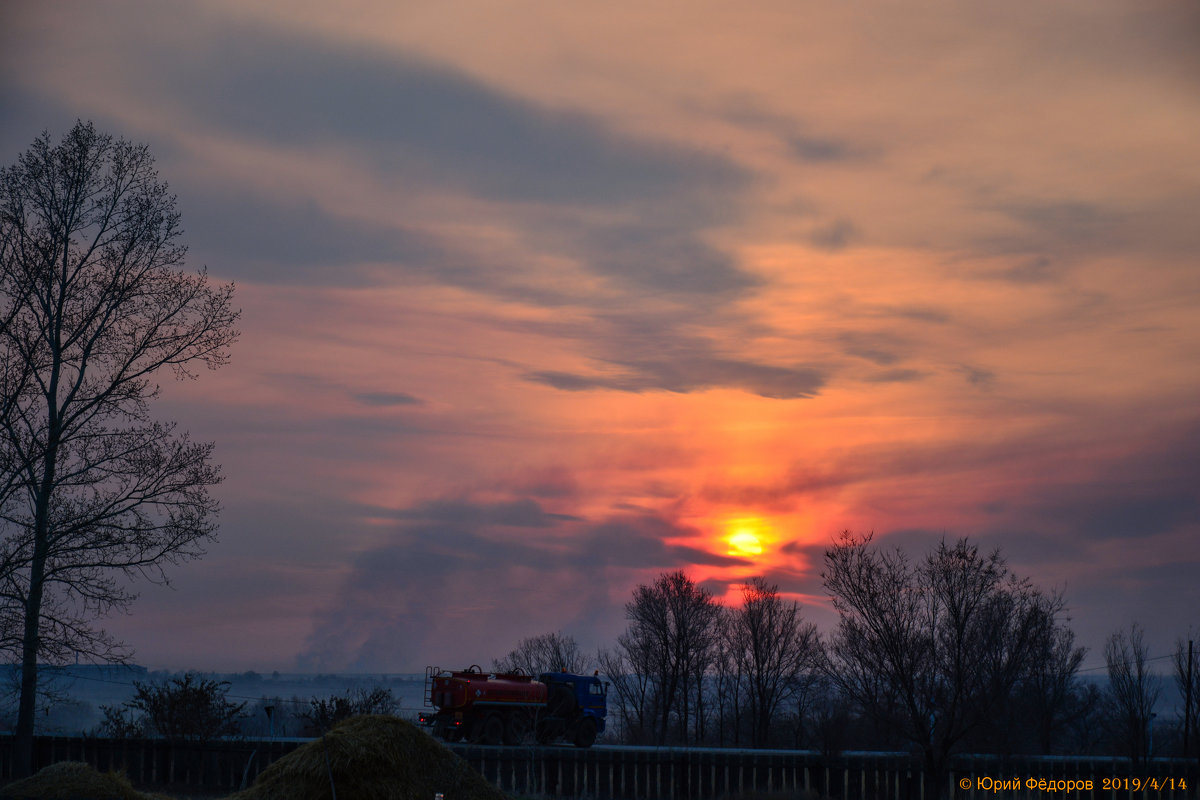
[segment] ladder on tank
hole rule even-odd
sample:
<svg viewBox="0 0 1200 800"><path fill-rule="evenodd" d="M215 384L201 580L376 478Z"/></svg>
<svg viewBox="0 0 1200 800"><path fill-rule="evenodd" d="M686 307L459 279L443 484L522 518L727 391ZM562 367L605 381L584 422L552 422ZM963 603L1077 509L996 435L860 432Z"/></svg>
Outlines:
<svg viewBox="0 0 1200 800"><path fill-rule="evenodd" d="M423 696L423 703L425 707L433 707L432 701L433 681L434 677L442 671L439 667L427 666L425 672L425 680Z"/></svg>

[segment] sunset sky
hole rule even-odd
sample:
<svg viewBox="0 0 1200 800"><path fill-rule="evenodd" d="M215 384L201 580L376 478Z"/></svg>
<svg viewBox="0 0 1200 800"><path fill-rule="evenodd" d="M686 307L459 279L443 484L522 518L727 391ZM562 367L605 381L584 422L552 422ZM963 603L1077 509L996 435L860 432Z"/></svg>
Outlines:
<svg viewBox="0 0 1200 800"><path fill-rule="evenodd" d="M190 266L236 283L242 335L228 367L183 384L166 375L157 414L216 444L223 470L221 536L203 560L172 570L173 590L145 584L131 614L108 622L150 668L396 672L491 662L525 637L561 629L590 649L614 642L631 589L677 567L732 603L746 577L765 574L827 631L835 621L820 581L823 553L839 530L867 532L918 557L943 536L1001 548L1016 572L1064 595L1089 667L1101 666L1105 635L1138 620L1156 657L1200 630L1200 9L1196 0L854 3L803 1L644 3L317 1L4 2L0 10L0 162L8 166L45 129L57 140L79 118L149 146L182 211Z"/></svg>

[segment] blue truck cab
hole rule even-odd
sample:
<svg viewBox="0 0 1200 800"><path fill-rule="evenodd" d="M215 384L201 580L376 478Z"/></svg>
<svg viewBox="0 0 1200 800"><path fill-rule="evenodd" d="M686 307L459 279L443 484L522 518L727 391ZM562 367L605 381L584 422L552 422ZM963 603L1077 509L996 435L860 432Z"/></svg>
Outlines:
<svg viewBox="0 0 1200 800"><path fill-rule="evenodd" d="M598 735L604 731L607 711L607 685L596 676L586 676L563 672L550 672L539 674L538 680L548 686L547 709L538 722L535 733L539 742L544 744L563 737L581 748L591 747Z"/></svg>

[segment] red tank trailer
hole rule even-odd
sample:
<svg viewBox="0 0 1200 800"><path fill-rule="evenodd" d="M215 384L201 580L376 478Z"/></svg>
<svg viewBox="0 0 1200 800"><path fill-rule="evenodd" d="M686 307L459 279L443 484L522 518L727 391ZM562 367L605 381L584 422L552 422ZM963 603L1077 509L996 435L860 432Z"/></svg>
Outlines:
<svg viewBox="0 0 1200 800"><path fill-rule="evenodd" d="M447 671L434 667L427 667L425 705L437 708L436 713L419 715L423 723L432 726L434 735L451 742L464 740L491 745L522 743L532 732L540 744L563 738L581 747L589 747L603 730L606 711L606 686L596 676L580 676L564 672L540 674L537 679L519 672L488 673L474 665L464 670Z"/></svg>
<svg viewBox="0 0 1200 800"><path fill-rule="evenodd" d="M444 709L462 710L475 706L484 706L509 708L521 706L538 707L545 705L547 698L547 687L530 676L516 673L484 673L476 666L464 670L445 672L432 676L431 701L434 706Z"/></svg>

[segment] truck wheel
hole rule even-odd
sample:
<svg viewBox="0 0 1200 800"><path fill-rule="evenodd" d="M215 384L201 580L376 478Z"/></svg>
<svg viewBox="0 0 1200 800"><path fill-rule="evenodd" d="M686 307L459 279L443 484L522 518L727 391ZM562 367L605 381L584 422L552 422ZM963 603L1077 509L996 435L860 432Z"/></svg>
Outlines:
<svg viewBox="0 0 1200 800"><path fill-rule="evenodd" d="M595 721L590 718L584 718L579 724L575 733L574 744L580 748L588 748L595 742L597 733Z"/></svg>
<svg viewBox="0 0 1200 800"><path fill-rule="evenodd" d="M483 744L492 745L498 745L503 742L505 729L504 723L499 714L493 714L484 721L481 739Z"/></svg>

